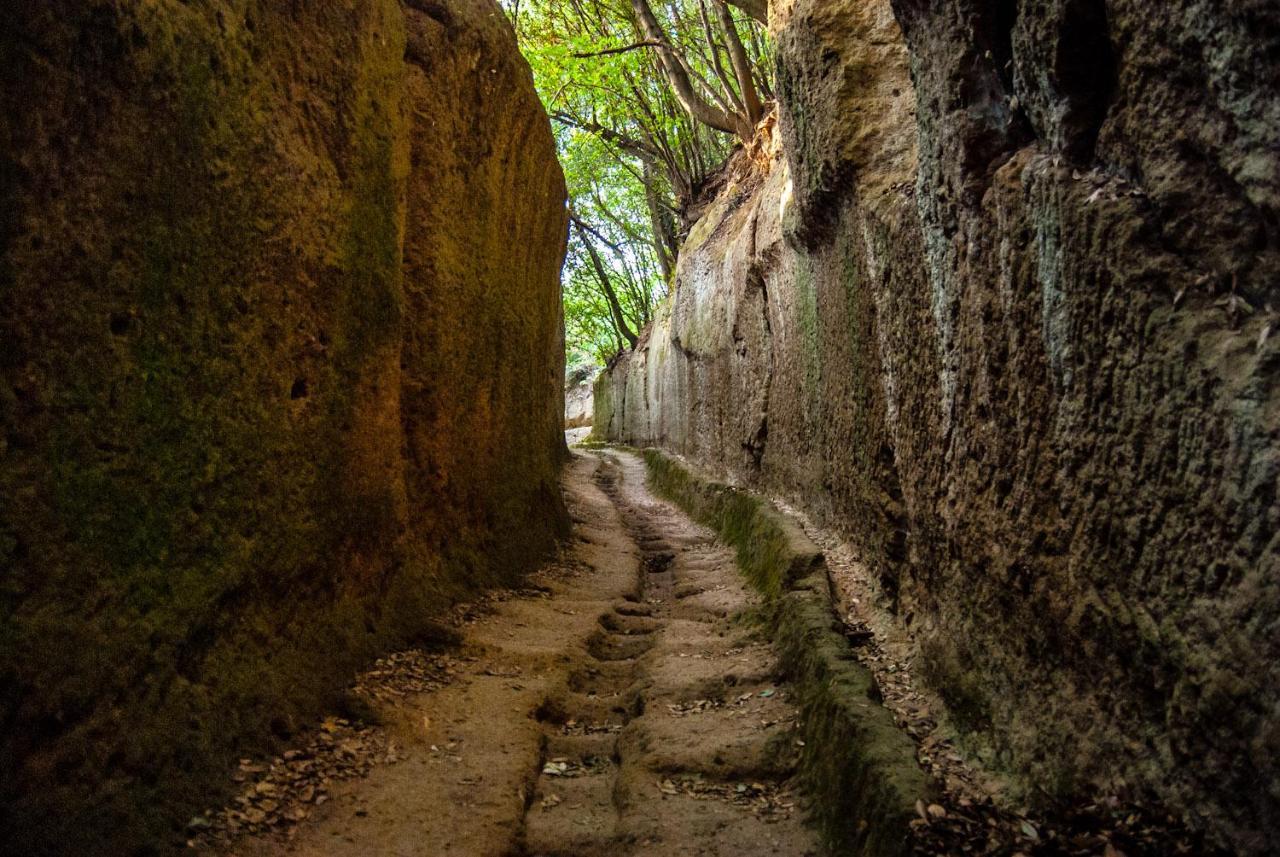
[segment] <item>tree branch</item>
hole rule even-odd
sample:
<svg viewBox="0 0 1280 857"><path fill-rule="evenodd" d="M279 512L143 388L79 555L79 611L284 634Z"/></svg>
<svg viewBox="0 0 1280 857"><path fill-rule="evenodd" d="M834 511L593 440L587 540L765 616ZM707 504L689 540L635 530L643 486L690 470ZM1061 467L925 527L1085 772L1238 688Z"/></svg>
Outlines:
<svg viewBox="0 0 1280 857"><path fill-rule="evenodd" d="M725 111L709 103L696 91L690 78L673 49L666 40L662 28L647 0L630 0L641 31L647 40L659 42L661 46L658 49L661 66L679 102L694 118L716 129L727 133L736 134L740 132L738 125Z"/></svg>
<svg viewBox="0 0 1280 857"><path fill-rule="evenodd" d="M729 4L738 8L760 23L768 26L768 0L726 0Z"/></svg>
<svg viewBox="0 0 1280 857"><path fill-rule="evenodd" d="M626 46L598 51L577 53L572 54L573 58L584 59L619 54L647 47L662 47L660 42L646 40L634 43Z"/></svg>
<svg viewBox="0 0 1280 857"><path fill-rule="evenodd" d="M725 0L715 0L721 23L725 31L729 53L738 82L748 121L754 131L763 114L762 106L755 87L751 64Z"/></svg>
<svg viewBox="0 0 1280 857"><path fill-rule="evenodd" d="M620 133L596 122L579 119L560 110L550 114L550 118L562 124L588 132L596 135L606 142L614 144L620 149L641 157L655 156L659 154L643 142Z"/></svg>
<svg viewBox="0 0 1280 857"><path fill-rule="evenodd" d="M616 329L625 338L632 349L636 346L638 338L628 325L626 318L611 281L595 247L588 238L588 232L599 237L599 233L587 225L570 209L569 215L579 232L579 236L588 253L597 277L606 297Z"/></svg>

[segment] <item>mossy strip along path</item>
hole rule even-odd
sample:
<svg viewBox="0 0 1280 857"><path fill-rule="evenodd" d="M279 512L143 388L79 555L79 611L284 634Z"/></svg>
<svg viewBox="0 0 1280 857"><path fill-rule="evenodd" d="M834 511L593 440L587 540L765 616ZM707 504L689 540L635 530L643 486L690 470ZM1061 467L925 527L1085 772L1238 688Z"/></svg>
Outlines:
<svg viewBox="0 0 1280 857"><path fill-rule="evenodd" d="M447 683L403 696L383 694L369 700L387 736L377 742L379 759L362 778L327 784L327 800L307 808L304 820L209 851L251 857L271 855L420 855L434 857L641 855L818 855L822 850L797 793L795 771L803 744L792 688L780 680L779 659L767 639L760 602L736 568L733 552L706 529L647 490L644 461L626 452L605 451L576 457L566 470L565 491L576 529L561 561L533 576L524 592L498 601L490 613L462 626L461 643L448 660L456 669Z"/></svg>

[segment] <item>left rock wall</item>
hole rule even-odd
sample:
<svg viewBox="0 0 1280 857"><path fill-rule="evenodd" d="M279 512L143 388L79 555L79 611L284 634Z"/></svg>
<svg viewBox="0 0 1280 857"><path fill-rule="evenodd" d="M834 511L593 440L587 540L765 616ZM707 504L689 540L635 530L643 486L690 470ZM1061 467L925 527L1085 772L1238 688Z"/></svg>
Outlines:
<svg viewBox="0 0 1280 857"><path fill-rule="evenodd" d="M330 3L17 0L0 17L0 464L0 851L23 854L158 851L178 842L182 819L211 801L233 755L287 735L336 698L350 673L376 652L427 633L432 613L474 587L512 580L551 548L564 520L556 483L561 444L563 356L557 276L565 247L564 190L547 121L499 8L490 0Z"/></svg>

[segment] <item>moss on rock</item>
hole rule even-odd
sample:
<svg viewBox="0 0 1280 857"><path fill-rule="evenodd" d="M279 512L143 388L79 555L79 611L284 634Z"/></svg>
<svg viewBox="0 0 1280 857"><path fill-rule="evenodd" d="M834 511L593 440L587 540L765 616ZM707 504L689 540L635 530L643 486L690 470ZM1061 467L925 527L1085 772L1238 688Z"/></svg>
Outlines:
<svg viewBox="0 0 1280 857"><path fill-rule="evenodd" d="M449 0L448 26L395 0L286 7L262 0L198 4L21 2L0 13L0 65L13 82L0 93L0 624L0 852L25 854L158 852L181 845L184 821L216 800L236 756L269 747L336 701L352 672L377 653L420 635L433 613L478 586L513 580L552 547L565 522L558 495L560 335L557 277L564 239L563 187L547 122L508 28L492 2Z"/></svg>
<svg viewBox="0 0 1280 857"><path fill-rule="evenodd" d="M882 706L874 676L855 660L844 637L839 633L822 553L792 522L754 494L707 479L659 450L649 449L644 452L650 480L656 491L714 530L737 551L738 564L750 583L765 596L773 641L780 654L783 669L796 688L804 738L800 775L812 802L811 810L835 854L900 855L908 853L908 832L916 801L928 798L933 786L916 762L914 741L896 727L892 714Z"/></svg>

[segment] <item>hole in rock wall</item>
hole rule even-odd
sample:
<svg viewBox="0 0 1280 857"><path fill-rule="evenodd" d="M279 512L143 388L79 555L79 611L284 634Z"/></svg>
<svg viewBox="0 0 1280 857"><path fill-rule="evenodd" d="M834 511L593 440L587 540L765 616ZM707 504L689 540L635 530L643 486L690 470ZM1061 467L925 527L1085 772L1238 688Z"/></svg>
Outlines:
<svg viewBox="0 0 1280 857"><path fill-rule="evenodd" d="M1064 102L1061 129L1063 151L1074 159L1084 162L1092 159L1101 127L1111 100L1116 81L1116 60L1110 41L1105 0L1076 0L1063 17L1058 42L1057 70L1059 87Z"/></svg>

